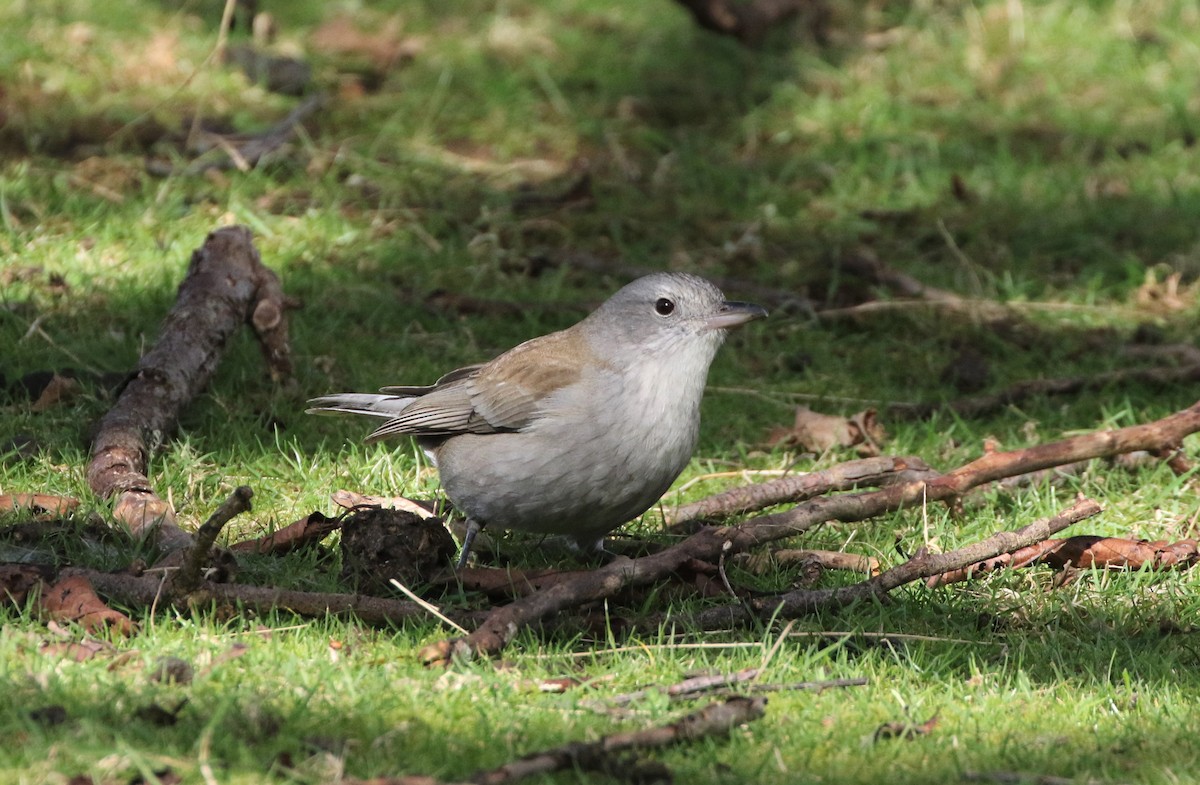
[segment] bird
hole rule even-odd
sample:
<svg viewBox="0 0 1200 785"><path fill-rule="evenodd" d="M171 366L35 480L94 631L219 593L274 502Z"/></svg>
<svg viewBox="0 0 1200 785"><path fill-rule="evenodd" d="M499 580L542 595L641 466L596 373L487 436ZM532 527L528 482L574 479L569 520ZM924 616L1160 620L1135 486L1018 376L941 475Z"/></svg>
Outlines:
<svg viewBox="0 0 1200 785"><path fill-rule="evenodd" d="M526 341L485 363L453 370L427 386L387 386L376 393L340 393L310 399L308 413L348 413L383 419L366 438L367 443L394 436L414 436L437 467L443 492L468 521L456 569L465 568L474 538L484 527L565 536L581 549L603 549L603 536L643 513L658 501L690 461L699 433L700 405L710 365L730 329L767 316L767 311L755 304L726 300L719 287L700 277L682 272L653 273L630 282L574 326Z"/></svg>

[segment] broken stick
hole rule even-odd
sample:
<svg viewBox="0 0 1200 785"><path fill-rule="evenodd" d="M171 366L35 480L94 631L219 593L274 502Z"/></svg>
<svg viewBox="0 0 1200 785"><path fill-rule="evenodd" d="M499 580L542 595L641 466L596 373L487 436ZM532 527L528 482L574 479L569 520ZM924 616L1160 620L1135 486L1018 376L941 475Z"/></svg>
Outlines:
<svg viewBox="0 0 1200 785"><path fill-rule="evenodd" d="M193 538L176 524L174 509L156 494L145 472L148 455L175 429L180 412L207 384L219 362L229 338L243 322L250 322L259 339L271 376L277 380L291 375L291 360L287 334L286 303L277 276L263 265L247 228L238 226L214 230L192 257L186 277L180 285L176 302L167 315L158 342L144 355L112 408L101 418L87 472L88 484L100 497L115 498L114 517L140 538L154 536L157 546L170 552L190 547Z"/></svg>

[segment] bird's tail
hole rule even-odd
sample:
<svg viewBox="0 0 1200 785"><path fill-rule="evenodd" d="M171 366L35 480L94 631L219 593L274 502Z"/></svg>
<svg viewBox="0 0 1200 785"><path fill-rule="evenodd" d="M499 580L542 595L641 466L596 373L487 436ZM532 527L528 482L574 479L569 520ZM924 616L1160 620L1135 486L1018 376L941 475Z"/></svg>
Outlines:
<svg viewBox="0 0 1200 785"><path fill-rule="evenodd" d="M417 398L413 396L373 394L369 393L341 393L308 400L309 407L306 412L312 414L343 413L363 415L388 419L396 418Z"/></svg>

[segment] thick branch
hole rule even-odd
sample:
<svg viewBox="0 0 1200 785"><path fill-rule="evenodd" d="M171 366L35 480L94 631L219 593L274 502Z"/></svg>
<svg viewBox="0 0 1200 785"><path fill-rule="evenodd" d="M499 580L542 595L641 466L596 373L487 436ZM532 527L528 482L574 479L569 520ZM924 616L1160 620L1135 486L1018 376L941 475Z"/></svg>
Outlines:
<svg viewBox="0 0 1200 785"><path fill-rule="evenodd" d="M113 514L137 536L155 535L160 546L173 551L189 546L192 538L176 525L172 508L155 493L145 473L148 455L175 429L180 412L208 383L232 334L243 322L250 321L259 335L272 375L277 378L291 373L284 300L276 275L262 264L248 228L230 227L214 231L193 255L188 271L179 288L176 302L167 315L158 341L140 360L136 371L112 408L100 421L87 474L89 485L101 497L116 497Z"/></svg>

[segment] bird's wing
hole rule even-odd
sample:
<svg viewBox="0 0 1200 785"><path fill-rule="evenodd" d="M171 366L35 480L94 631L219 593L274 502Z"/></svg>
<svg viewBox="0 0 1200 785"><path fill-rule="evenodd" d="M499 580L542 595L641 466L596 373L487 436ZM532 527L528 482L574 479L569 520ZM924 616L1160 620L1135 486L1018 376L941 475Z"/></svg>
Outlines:
<svg viewBox="0 0 1200 785"><path fill-rule="evenodd" d="M427 392L414 399L399 416L389 421L367 437L371 441L392 435L449 436L466 433L481 434L520 430L537 417L547 398L559 389L579 379L581 366L590 360L590 355L578 334L570 330L534 339L518 346L484 365L453 372L444 377ZM417 390L423 388L383 388L388 392L399 389Z"/></svg>
<svg viewBox="0 0 1200 785"><path fill-rule="evenodd" d="M423 396L433 391L439 387L469 376L482 368L484 364L475 364L454 370L440 377L434 384L425 386L388 386L380 388L379 392L391 395Z"/></svg>

